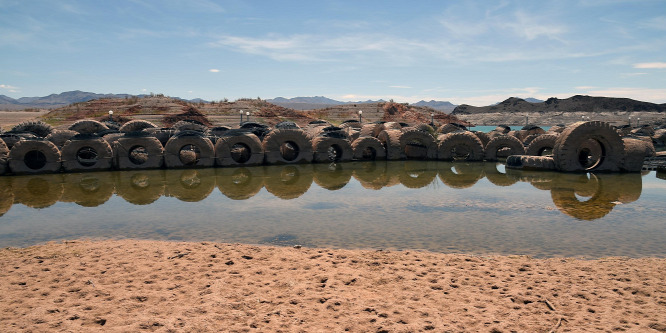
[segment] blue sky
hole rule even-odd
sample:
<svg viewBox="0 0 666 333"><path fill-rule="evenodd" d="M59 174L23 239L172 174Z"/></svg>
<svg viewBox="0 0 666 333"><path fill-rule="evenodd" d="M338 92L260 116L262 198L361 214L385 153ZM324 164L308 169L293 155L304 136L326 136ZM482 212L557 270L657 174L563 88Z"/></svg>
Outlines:
<svg viewBox="0 0 666 333"><path fill-rule="evenodd" d="M217 1L207 0L59 1L0 0L0 93L11 97L40 96L72 90L80 90L101 93L158 93L186 98L222 99L291 97L321 95L340 100L393 99L400 102L415 102L421 100L446 100L455 104L488 105L511 97L566 98L576 94L621 97L666 104L666 0L501 1Z"/></svg>

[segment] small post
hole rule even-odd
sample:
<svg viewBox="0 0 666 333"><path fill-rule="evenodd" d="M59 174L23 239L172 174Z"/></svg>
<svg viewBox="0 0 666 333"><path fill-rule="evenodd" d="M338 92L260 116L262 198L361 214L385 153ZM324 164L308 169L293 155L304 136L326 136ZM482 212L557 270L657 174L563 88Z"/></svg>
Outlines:
<svg viewBox="0 0 666 333"><path fill-rule="evenodd" d="M631 129L631 118L633 117L629 116L628 119L628 124Z"/></svg>
<svg viewBox="0 0 666 333"><path fill-rule="evenodd" d="M529 120L528 119L528 115L526 115L525 118L525 126L528 126Z"/></svg>
<svg viewBox="0 0 666 333"><path fill-rule="evenodd" d="M240 115L240 123L238 123L242 125L243 119L243 110L241 110L239 111Z"/></svg>
<svg viewBox="0 0 666 333"><path fill-rule="evenodd" d="M250 120L250 112L248 112L250 111L246 112L246 121L249 122Z"/></svg>
<svg viewBox="0 0 666 333"><path fill-rule="evenodd" d="M637 118L636 126L637 128L640 127L640 118Z"/></svg>
<svg viewBox="0 0 666 333"><path fill-rule="evenodd" d="M434 113L431 113L431 126L434 126Z"/></svg>
<svg viewBox="0 0 666 333"><path fill-rule="evenodd" d="M362 112L364 111L360 110L358 111L359 119L359 123L362 123Z"/></svg>
<svg viewBox="0 0 666 333"><path fill-rule="evenodd" d="M581 116L581 121L585 121L585 116L583 116L585 115Z"/></svg>
<svg viewBox="0 0 666 333"><path fill-rule="evenodd" d="M109 117L109 121L113 122L113 117L112 119L113 113L113 111L111 110L108 111Z"/></svg>

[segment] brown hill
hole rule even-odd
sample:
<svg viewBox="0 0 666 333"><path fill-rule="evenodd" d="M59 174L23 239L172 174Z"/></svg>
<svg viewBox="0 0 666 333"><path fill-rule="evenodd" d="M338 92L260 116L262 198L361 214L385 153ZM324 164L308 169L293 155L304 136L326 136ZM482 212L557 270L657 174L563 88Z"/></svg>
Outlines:
<svg viewBox="0 0 666 333"><path fill-rule="evenodd" d="M161 95L153 96L117 98L106 98L73 104L53 110L40 118L51 125L64 127L79 119L89 118L101 120L108 120L108 111L113 111L113 119L121 123L134 119L142 119L150 121L160 126L167 126L177 114L181 118L184 111L205 116L212 126L232 126L239 123L241 110L245 122L247 118L247 112L250 112L250 120L272 125L285 120L293 121L300 125L304 125L314 120L320 119L329 121L335 125L347 120L360 118L358 112L362 111L362 122L385 121L393 121L409 123L430 123L432 113L435 123L463 122L457 118L428 107L420 107L390 102L339 105L310 111L300 111L275 105L260 99L241 99L231 102L190 102Z"/></svg>
<svg viewBox="0 0 666 333"><path fill-rule="evenodd" d="M489 106L479 107L464 104L457 106L451 114L458 115L488 113L534 112L590 112L594 113L601 112L666 112L666 104L657 104L639 101L627 98L595 97L589 96L577 95L566 99L551 98L541 103L531 103L519 98L512 97L498 104Z"/></svg>

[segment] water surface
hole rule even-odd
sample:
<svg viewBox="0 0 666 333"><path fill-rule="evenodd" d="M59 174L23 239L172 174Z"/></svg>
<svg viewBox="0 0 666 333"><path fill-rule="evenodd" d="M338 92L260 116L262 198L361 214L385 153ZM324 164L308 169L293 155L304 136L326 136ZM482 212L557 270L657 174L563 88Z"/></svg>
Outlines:
<svg viewBox="0 0 666 333"><path fill-rule="evenodd" d="M666 256L666 226L663 204L666 198L666 182L654 172L639 174L570 174L508 170L496 163L455 163L432 161L402 161L398 162L356 162L350 163L183 170L157 170L0 177L0 247L31 245L53 240L84 238L132 238L166 240L237 242L255 244L295 245L342 248L422 249L441 252L489 254L524 254L539 257L566 256L594 257L617 256Z"/></svg>

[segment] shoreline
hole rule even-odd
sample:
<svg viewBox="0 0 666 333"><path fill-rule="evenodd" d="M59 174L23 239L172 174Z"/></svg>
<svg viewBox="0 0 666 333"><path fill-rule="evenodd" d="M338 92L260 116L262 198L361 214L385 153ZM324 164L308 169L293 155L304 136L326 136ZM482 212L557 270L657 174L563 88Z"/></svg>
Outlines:
<svg viewBox="0 0 666 333"><path fill-rule="evenodd" d="M474 331L497 332L584 329L666 331L666 283L663 279L666 263L664 258L606 258L587 260L568 258L533 259L525 256L480 256L407 250L399 251L296 248L205 242L181 242L125 239L121 240L79 240L49 243L23 248L0 249L0 278L7 282L0 285L0 319L7 332L27 331L229 331L233 332L262 331L344 331L359 332Z"/></svg>

